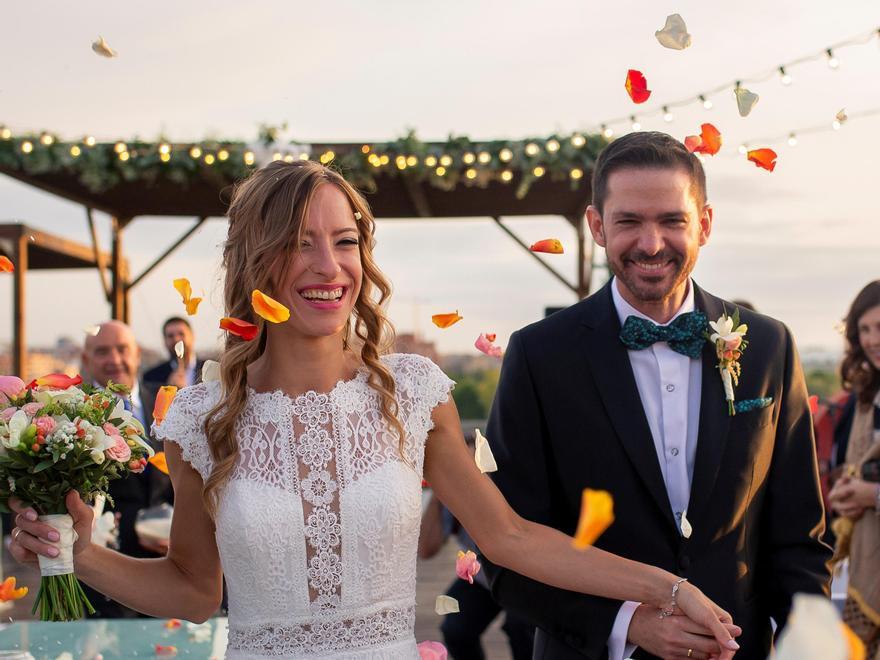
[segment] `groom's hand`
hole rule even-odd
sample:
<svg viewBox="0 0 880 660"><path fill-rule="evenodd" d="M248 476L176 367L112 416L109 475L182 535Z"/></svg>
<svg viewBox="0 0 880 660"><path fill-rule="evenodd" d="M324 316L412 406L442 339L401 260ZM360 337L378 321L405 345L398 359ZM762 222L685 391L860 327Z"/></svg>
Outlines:
<svg viewBox="0 0 880 660"><path fill-rule="evenodd" d="M723 657L722 650L716 640L708 629L692 621L686 616L676 615L660 618L657 608L640 604L635 612L629 626L627 641L665 660L669 659L688 658L695 660ZM733 652L725 650L724 654L729 656ZM740 632L737 627L733 634Z"/></svg>

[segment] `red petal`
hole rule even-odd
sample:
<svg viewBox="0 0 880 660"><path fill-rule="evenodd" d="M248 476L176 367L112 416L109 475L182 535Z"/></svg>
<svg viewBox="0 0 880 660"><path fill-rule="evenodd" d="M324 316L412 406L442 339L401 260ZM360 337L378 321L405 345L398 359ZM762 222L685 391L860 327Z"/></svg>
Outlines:
<svg viewBox="0 0 880 660"><path fill-rule="evenodd" d="M257 326L248 322L238 319L230 317L224 317L220 322L219 327L235 335L240 337L246 341L252 341L258 334L259 330Z"/></svg>
<svg viewBox="0 0 880 660"><path fill-rule="evenodd" d="M777 156L776 152L768 148L761 148L763 149L752 150L747 152L747 156L748 160L756 164L756 166L772 172L775 169Z"/></svg>
<svg viewBox="0 0 880 660"><path fill-rule="evenodd" d="M701 139L702 143L699 149L700 152L709 155L715 155L720 149L722 144L721 133L712 123L705 123L701 125Z"/></svg>
<svg viewBox="0 0 880 660"><path fill-rule="evenodd" d="M9 260L6 256L0 255L0 272L14 272L14 266L10 259Z"/></svg>
<svg viewBox="0 0 880 660"><path fill-rule="evenodd" d="M684 141L684 144L688 151L692 153L699 150L702 145L702 138L699 136L687 136Z"/></svg>
<svg viewBox="0 0 880 660"><path fill-rule="evenodd" d="M81 376L70 377L64 374L56 374L47 375L33 380L26 388L31 389L44 386L56 389L66 389L69 387L81 384L82 380Z"/></svg>
<svg viewBox="0 0 880 660"><path fill-rule="evenodd" d="M563 254L564 250L561 242L557 239L552 238L542 240L535 243L530 246L530 251L552 254Z"/></svg>
<svg viewBox="0 0 880 660"><path fill-rule="evenodd" d="M651 91L647 89L647 83L645 77L640 71L630 69L627 74L625 86L626 90L633 102L637 104L644 103L650 97Z"/></svg>
<svg viewBox="0 0 880 660"><path fill-rule="evenodd" d="M809 397L809 405L812 415L816 416L818 412L819 398L816 394Z"/></svg>

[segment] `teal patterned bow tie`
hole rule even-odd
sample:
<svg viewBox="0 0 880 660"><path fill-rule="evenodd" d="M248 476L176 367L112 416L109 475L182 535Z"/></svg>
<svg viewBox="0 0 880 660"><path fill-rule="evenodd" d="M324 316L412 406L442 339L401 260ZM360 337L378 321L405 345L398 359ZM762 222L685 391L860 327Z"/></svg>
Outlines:
<svg viewBox="0 0 880 660"><path fill-rule="evenodd" d="M659 326L648 320L635 316L628 316L620 333L620 338L623 344L630 350L642 350L657 342L667 341L671 349L683 355L693 358L699 357L705 338L704 334L707 326L707 317L702 311L696 311L680 315L670 324L666 326Z"/></svg>

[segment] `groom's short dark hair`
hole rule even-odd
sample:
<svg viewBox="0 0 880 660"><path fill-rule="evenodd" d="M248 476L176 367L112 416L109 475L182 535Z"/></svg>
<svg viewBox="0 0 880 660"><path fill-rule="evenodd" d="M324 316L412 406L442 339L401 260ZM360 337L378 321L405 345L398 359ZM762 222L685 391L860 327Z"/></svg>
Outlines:
<svg viewBox="0 0 880 660"><path fill-rule="evenodd" d="M599 155L593 170L592 183L593 205L602 213L607 193L608 179L614 171L625 168L681 168L690 176L698 205L702 208L707 198L705 173L701 163L697 157L688 151L684 144L666 133L652 131L630 133L615 140L605 147Z"/></svg>

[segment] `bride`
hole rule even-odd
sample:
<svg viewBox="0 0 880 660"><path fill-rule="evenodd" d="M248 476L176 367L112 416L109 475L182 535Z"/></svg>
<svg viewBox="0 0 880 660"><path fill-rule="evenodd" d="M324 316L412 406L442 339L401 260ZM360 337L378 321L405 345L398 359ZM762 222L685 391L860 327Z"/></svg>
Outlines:
<svg viewBox="0 0 880 660"><path fill-rule="evenodd" d="M422 474L492 562L560 588L674 609L717 640L716 657L730 658L737 646L730 635L740 633L728 615L693 586L660 569L621 558L593 547L579 552L564 533L521 519L477 467L462 438L457 410L449 394L453 384L431 360L412 354L380 355L380 341L388 328L382 307L391 289L372 257L374 223L366 202L339 174L313 162L271 163L237 186L229 211L229 232L224 251L226 314L258 324L259 336L251 342L230 334L221 361L221 379L181 390L154 436L164 441L176 498L168 555L160 559L133 559L91 542L91 511L73 491L66 498L79 538L74 547L77 577L112 598L147 615L203 621L217 612L224 575L229 588L229 658L419 658L414 635L417 548ZM12 500L17 515L11 551L19 562L58 554L51 542L57 539L26 504ZM268 323L252 312L251 293L258 288L292 310L287 323Z"/></svg>

